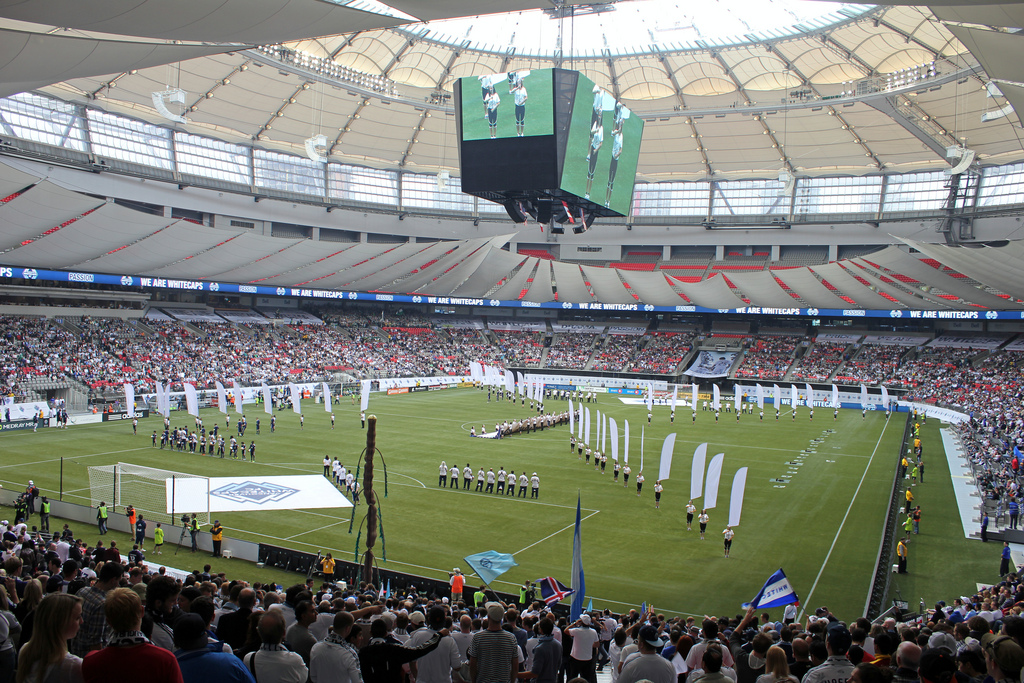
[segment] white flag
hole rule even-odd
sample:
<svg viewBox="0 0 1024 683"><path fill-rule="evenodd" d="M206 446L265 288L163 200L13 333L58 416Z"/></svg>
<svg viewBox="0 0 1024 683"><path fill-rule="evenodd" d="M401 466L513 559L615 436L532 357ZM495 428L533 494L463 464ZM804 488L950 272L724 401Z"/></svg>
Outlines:
<svg viewBox="0 0 1024 683"><path fill-rule="evenodd" d="M265 414L273 415L273 403L270 389L265 382L261 382L261 393L263 398Z"/></svg>
<svg viewBox="0 0 1024 683"><path fill-rule="evenodd" d="M648 412L653 412L653 388L650 384L646 388L646 403Z"/></svg>
<svg viewBox="0 0 1024 683"><path fill-rule="evenodd" d="M640 472L643 473L644 463L644 449L645 431L645 427L642 423L642 428L640 450Z"/></svg>
<svg viewBox="0 0 1024 683"><path fill-rule="evenodd" d="M673 433L667 436L663 443L659 468L659 474L658 479L664 481L668 479L670 475L674 447L677 434Z"/></svg>
<svg viewBox="0 0 1024 683"><path fill-rule="evenodd" d="M609 418L611 432L612 446L611 448L613 461L617 462L619 459L619 436L617 423L614 418Z"/></svg>
<svg viewBox="0 0 1024 683"><path fill-rule="evenodd" d="M692 397L691 401L692 405L692 409L695 413L696 411L698 399L698 385L693 382L691 392L692 390Z"/></svg>
<svg viewBox="0 0 1024 683"><path fill-rule="evenodd" d="M730 499L730 503L729 526L735 527L740 524L747 472L748 467L741 467L734 476Z"/></svg>
<svg viewBox="0 0 1024 683"><path fill-rule="evenodd" d="M888 411L889 403L889 395L885 386L881 386L881 396L883 407Z"/></svg>
<svg viewBox="0 0 1024 683"><path fill-rule="evenodd" d="M805 398L805 402L808 407L811 408L813 407L813 391L809 383L805 383L805 390L806 394Z"/></svg>
<svg viewBox="0 0 1024 683"><path fill-rule="evenodd" d="M368 405L370 394L371 384L371 380L363 379L361 382L360 411L364 412L368 409Z"/></svg>
<svg viewBox="0 0 1024 683"><path fill-rule="evenodd" d="M514 394L515 386L515 379L513 373L509 370L505 369L505 386L506 390Z"/></svg>
<svg viewBox="0 0 1024 683"><path fill-rule="evenodd" d="M629 436L629 424L628 420L624 420L624 431L623 454L623 459L624 463L628 464Z"/></svg>
<svg viewBox="0 0 1024 683"><path fill-rule="evenodd" d="M735 397L734 398L734 409L738 414L741 410L742 404L742 389L738 384L734 386Z"/></svg>
<svg viewBox="0 0 1024 683"><path fill-rule="evenodd" d="M781 410L781 390L778 384L773 384L773 401L777 412Z"/></svg>
<svg viewBox="0 0 1024 683"><path fill-rule="evenodd" d="M580 409L579 414L577 421L577 439L578 443L584 443L583 439L584 437L584 407L581 401L579 405Z"/></svg>
<svg viewBox="0 0 1024 683"><path fill-rule="evenodd" d="M133 385L130 383L125 383L124 387L126 406L128 417L133 418L135 417L135 393Z"/></svg>
<svg viewBox="0 0 1024 683"><path fill-rule="evenodd" d="M866 386L863 384L860 385L861 393L860 391L861 397L861 402L862 408L866 409L868 404L868 394Z"/></svg>
<svg viewBox="0 0 1024 683"><path fill-rule="evenodd" d="M757 401L759 410L763 412L765 395L764 388L759 382L756 386L757 392Z"/></svg>
<svg viewBox="0 0 1024 683"><path fill-rule="evenodd" d="M292 401L293 412L298 415L302 415L301 404L301 392L297 386L293 383L289 383L288 386Z"/></svg>
<svg viewBox="0 0 1024 683"><path fill-rule="evenodd" d="M721 406L720 399L720 390L718 385L714 383L713 388L713 395L712 406L715 411L719 411Z"/></svg>
<svg viewBox="0 0 1024 683"><path fill-rule="evenodd" d="M606 454L607 439L608 433L608 415L604 413L603 420L602 434L601 441L601 445L600 449L603 454Z"/></svg>
<svg viewBox="0 0 1024 683"><path fill-rule="evenodd" d="M602 417L600 409L596 409L596 431L595 450L600 450L601 437L602 431Z"/></svg>
<svg viewBox="0 0 1024 683"><path fill-rule="evenodd" d="M590 446L591 442L591 415L589 407L584 407L584 418L585 424L584 431L585 435L584 442L585 445Z"/></svg>
<svg viewBox="0 0 1024 683"><path fill-rule="evenodd" d="M575 409L573 403L571 399L569 399L569 431L571 437L575 432Z"/></svg>
<svg viewBox="0 0 1024 683"><path fill-rule="evenodd" d="M712 458L708 467L707 478L707 483L705 489L705 495L703 507L709 509L717 507L717 498L719 486L724 460L724 453L719 453Z"/></svg>
<svg viewBox="0 0 1024 683"><path fill-rule="evenodd" d="M322 383L323 399L326 413L332 413L332 399L330 390L329 385L325 382Z"/></svg>
<svg viewBox="0 0 1024 683"><path fill-rule="evenodd" d="M228 410L226 391L223 384L219 381L216 381L215 384L217 392L218 402L218 408L220 412L227 414Z"/></svg>
<svg viewBox="0 0 1024 683"><path fill-rule="evenodd" d="M792 383L790 392L791 396L791 405L794 411L795 411L798 406L799 402L799 398L798 389Z"/></svg>
<svg viewBox="0 0 1024 683"><path fill-rule="evenodd" d="M157 382L155 388L156 395L157 411L166 418L169 418L169 399L167 395L169 393L169 389L165 389L163 383Z"/></svg>
<svg viewBox="0 0 1024 683"><path fill-rule="evenodd" d="M243 403L242 390L237 380L232 380L232 390L234 394L234 401L237 414L243 414Z"/></svg>
<svg viewBox="0 0 1024 683"><path fill-rule="evenodd" d="M697 499L703 496L704 474L706 461L707 443L703 443L698 445L695 450L691 467L691 480L690 499Z"/></svg>
<svg viewBox="0 0 1024 683"><path fill-rule="evenodd" d="M194 385L186 382L183 385L184 392L186 400L186 405L188 414L198 417L199 413L197 392Z"/></svg>
<svg viewBox="0 0 1024 683"><path fill-rule="evenodd" d="M840 404L839 393L838 387L834 384L832 384L832 403L834 408L839 408Z"/></svg>
<svg viewBox="0 0 1024 683"><path fill-rule="evenodd" d="M671 403L671 412L674 413L676 409L677 402L678 396L678 384L674 388Z"/></svg>

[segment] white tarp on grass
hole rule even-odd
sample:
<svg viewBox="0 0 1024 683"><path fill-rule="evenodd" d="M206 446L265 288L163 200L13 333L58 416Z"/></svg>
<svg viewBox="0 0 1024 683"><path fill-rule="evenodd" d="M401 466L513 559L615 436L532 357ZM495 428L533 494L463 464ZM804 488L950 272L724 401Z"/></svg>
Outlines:
<svg viewBox="0 0 1024 683"><path fill-rule="evenodd" d="M220 512L353 507L352 503L341 494L330 481L321 475L295 475L291 476L257 476L241 477L179 478L165 480L167 514L207 509L207 499L209 513Z"/></svg>

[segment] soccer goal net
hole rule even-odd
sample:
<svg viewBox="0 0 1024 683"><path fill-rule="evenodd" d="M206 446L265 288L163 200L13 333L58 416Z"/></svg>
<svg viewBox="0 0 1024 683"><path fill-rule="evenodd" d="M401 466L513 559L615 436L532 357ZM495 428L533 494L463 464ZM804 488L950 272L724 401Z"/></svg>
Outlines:
<svg viewBox="0 0 1024 683"><path fill-rule="evenodd" d="M149 521L180 525L181 515L195 513L200 524L209 524L209 479L202 476L124 463L114 465L89 467L90 497L93 508L103 501L117 510L123 510L130 504Z"/></svg>

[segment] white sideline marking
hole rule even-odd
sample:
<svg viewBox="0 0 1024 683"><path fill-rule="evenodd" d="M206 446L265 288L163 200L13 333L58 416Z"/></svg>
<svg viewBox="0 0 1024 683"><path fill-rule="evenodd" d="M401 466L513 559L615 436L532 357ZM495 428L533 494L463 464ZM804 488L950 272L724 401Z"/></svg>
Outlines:
<svg viewBox="0 0 1024 683"><path fill-rule="evenodd" d="M514 556L531 548L565 531L569 529L573 529L575 526L575 522L559 530L517 551L511 554ZM598 509L585 517L581 517L581 523L600 512Z"/></svg>
<svg viewBox="0 0 1024 683"><path fill-rule="evenodd" d="M890 421L886 421L880 434L879 438L866 466L856 489L853 495L828 552L825 558L813 584L803 604L805 605L810 604L810 600L823 572L828 562L859 492L869 470L874 457L879 447L889 422ZM804 609L802 608L797 620L803 619Z"/></svg>
<svg viewBox="0 0 1024 683"><path fill-rule="evenodd" d="M348 523L350 520L346 518L325 526L312 529L298 533L292 536L286 538L285 540L290 541L303 535L318 532L331 527L336 526L340 524Z"/></svg>

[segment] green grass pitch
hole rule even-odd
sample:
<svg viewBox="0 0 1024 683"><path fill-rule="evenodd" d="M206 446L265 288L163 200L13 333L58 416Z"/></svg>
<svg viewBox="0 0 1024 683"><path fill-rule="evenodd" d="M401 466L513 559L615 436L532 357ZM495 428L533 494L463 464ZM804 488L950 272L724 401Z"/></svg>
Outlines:
<svg viewBox="0 0 1024 683"><path fill-rule="evenodd" d="M589 405L595 424L597 408L631 427L630 465L639 471L641 426L645 431L645 487L639 499L632 480L628 489L612 483L611 462L604 476L569 452L568 426L496 441L468 437L469 427L530 415L529 405L487 402L486 393L471 388L393 396L373 395L368 412L378 417L378 445L388 469L388 495L381 503L389 569L442 579L469 554L491 549L514 554L519 565L500 578L496 588L513 590L525 580L551 575L569 585L573 528L578 491L583 505L582 541L588 593L597 608L628 609L645 601L667 614L734 614L774 570L783 567L804 603L826 604L839 615L861 615L869 588L905 417L898 413L887 425L881 413L870 413L863 422L859 411L845 410L834 423L831 410L819 409L812 423L803 409L794 422L786 409L777 423L769 406L763 423L754 416L723 413L718 425L710 412L698 411L696 426L685 409L670 426L667 407L655 407L653 425L647 425L644 406L627 406L609 395ZM366 443L355 406L347 398L335 408L338 426L333 432L323 406L305 405L305 430L291 411L278 412L277 433L269 434L269 416L254 406L246 406L251 438L256 416L264 419L255 464L152 449L149 435L162 424L159 416L141 420L137 437L128 422L75 426L68 430L20 431L3 434L0 480L10 489L33 478L46 494L55 495L59 485L59 458L64 457L64 500L88 503L88 466L125 462L208 476L309 474L322 472L323 454L337 455L351 468ZM925 511L921 535L910 544L910 575L898 581L904 599L932 601L973 590L974 580L995 579L999 549L962 539L935 420L926 426L929 482L915 491ZM229 536L311 551L322 549L351 561L357 535L348 533L349 510L322 510L218 514ZM439 461L465 466L535 472L541 477L540 501L437 488ZM684 528L693 448L708 441L708 457L725 452L722 480L705 542ZM723 557L721 532L726 524L733 473L749 466L743 514L729 560ZM673 469L658 510L653 493L663 439L673 430L677 435ZM213 409L202 412L208 427L224 418ZM192 424L191 416L172 412L172 425ZM952 552L963 571L945 571ZM376 486L383 493L383 469L378 459ZM355 509L357 527L366 510L362 504ZM547 408L561 410L567 404L550 400ZM232 571L243 576L247 570L236 564ZM784 486L770 480L789 477Z"/></svg>

